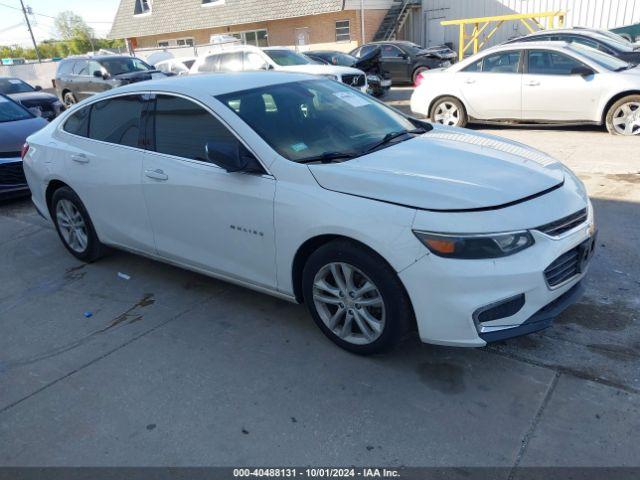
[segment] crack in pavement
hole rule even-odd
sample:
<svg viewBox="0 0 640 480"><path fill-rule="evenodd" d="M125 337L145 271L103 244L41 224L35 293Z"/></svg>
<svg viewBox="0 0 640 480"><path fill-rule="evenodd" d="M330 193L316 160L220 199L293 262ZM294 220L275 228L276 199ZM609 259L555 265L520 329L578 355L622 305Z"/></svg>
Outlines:
<svg viewBox="0 0 640 480"><path fill-rule="evenodd" d="M552 396L557 386L561 374L560 372L556 372L544 396L540 406L537 411L528 429L522 439L520 448L517 454L513 465L506 480L513 480L517 470L526 452L529 443Z"/></svg>

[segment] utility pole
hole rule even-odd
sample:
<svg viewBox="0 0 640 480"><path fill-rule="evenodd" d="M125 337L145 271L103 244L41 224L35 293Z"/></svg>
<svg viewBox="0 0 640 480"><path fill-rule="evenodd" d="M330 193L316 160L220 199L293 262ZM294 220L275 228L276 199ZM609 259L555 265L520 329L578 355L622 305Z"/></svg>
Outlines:
<svg viewBox="0 0 640 480"><path fill-rule="evenodd" d="M25 18L30 34L34 47L36 54L38 58L38 62L41 63L42 61L38 47L36 42L30 22L28 16L27 10L25 7L23 0L20 0L20 1Z"/></svg>
<svg viewBox="0 0 640 480"><path fill-rule="evenodd" d="M365 37L365 18L364 20L365 9L364 0L361 0L360 11L361 9L361 31L362 44L363 46L366 42Z"/></svg>

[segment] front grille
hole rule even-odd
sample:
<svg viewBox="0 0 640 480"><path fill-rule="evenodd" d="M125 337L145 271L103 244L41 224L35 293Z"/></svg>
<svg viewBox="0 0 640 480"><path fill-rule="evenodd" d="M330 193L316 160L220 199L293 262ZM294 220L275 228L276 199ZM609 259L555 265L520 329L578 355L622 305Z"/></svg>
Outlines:
<svg viewBox="0 0 640 480"><path fill-rule="evenodd" d="M587 209L585 208L573 214L556 221L550 223L539 227L535 229L550 236L558 236L582 224L587 221L588 215Z"/></svg>
<svg viewBox="0 0 640 480"><path fill-rule="evenodd" d="M24 173L22 162L13 162L11 163L0 164L0 185L5 186L18 186L26 184L26 179Z"/></svg>
<svg viewBox="0 0 640 480"><path fill-rule="evenodd" d="M549 287L555 287L567 281L583 272L593 255L595 248L595 239L591 238L569 251L563 254L544 270L545 279Z"/></svg>
<svg viewBox="0 0 640 480"><path fill-rule="evenodd" d="M363 87L365 84L365 75L359 74L348 74L346 75L342 75L342 82L347 85L354 87Z"/></svg>

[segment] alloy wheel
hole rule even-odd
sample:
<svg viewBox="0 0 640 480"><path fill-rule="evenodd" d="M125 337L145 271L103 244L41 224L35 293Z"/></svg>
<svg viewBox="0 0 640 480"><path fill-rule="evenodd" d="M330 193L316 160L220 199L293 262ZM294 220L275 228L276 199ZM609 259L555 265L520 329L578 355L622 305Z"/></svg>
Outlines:
<svg viewBox="0 0 640 480"><path fill-rule="evenodd" d="M82 215L76 206L70 201L66 199L61 199L56 206L56 217L58 228L66 244L74 251L78 253L82 253L87 249L88 243L88 236L86 224Z"/></svg>
<svg viewBox="0 0 640 480"><path fill-rule="evenodd" d="M629 102L618 107L614 113L612 123L617 134L624 135L640 135L640 102Z"/></svg>
<svg viewBox="0 0 640 480"><path fill-rule="evenodd" d="M379 338L385 328L385 308L382 295L371 279L360 270L352 265L340 262L327 264L319 270L315 276L313 284L313 300L317 311L322 321L329 330L341 339L347 342L358 345L364 345L372 343Z"/></svg>
<svg viewBox="0 0 640 480"><path fill-rule="evenodd" d="M460 122L460 112L457 106L451 102L446 101L437 105L435 109L434 119L433 120L438 123L449 126L458 126Z"/></svg>

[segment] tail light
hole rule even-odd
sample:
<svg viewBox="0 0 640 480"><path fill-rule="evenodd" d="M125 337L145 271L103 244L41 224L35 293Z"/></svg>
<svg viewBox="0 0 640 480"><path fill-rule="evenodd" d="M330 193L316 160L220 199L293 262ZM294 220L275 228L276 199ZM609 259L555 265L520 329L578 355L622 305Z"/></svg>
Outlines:
<svg viewBox="0 0 640 480"><path fill-rule="evenodd" d="M416 77L416 78L414 86L415 87L421 86L420 85L424 79L424 72L420 72Z"/></svg>
<svg viewBox="0 0 640 480"><path fill-rule="evenodd" d="M25 142L21 150L21 157L24 161L24 159L28 152L30 147L28 143Z"/></svg>

